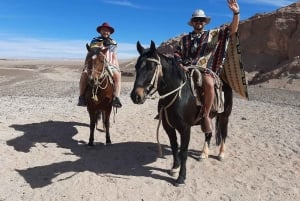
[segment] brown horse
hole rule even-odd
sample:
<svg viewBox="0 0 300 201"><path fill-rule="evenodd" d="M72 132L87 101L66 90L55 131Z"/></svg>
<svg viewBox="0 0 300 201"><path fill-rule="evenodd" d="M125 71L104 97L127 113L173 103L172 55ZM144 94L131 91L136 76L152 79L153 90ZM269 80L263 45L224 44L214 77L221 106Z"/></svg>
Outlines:
<svg viewBox="0 0 300 201"><path fill-rule="evenodd" d="M99 47L90 47L87 43L86 47L88 52L86 57L85 64L88 70L88 84L85 96L87 101L87 110L89 114L90 120L90 134L88 146L93 146L94 142L94 132L98 119L101 115L105 130L106 134L106 144L111 144L110 133L109 129L110 125L110 117L112 109L113 91L114 91L113 80L107 67L107 63L105 55L105 51Z"/></svg>

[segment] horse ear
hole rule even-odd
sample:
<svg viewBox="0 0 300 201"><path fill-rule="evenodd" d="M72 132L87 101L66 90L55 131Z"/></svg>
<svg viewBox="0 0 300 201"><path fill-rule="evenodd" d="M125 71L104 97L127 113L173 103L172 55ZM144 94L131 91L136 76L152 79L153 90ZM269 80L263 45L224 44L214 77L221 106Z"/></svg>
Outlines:
<svg viewBox="0 0 300 201"><path fill-rule="evenodd" d="M89 52L91 49L88 43L86 44L86 48Z"/></svg>
<svg viewBox="0 0 300 201"><path fill-rule="evenodd" d="M153 51L157 50L156 49L155 44L153 40L151 40L150 50L151 49Z"/></svg>
<svg viewBox="0 0 300 201"><path fill-rule="evenodd" d="M138 40L137 43L137 49L140 55L144 52L144 49Z"/></svg>

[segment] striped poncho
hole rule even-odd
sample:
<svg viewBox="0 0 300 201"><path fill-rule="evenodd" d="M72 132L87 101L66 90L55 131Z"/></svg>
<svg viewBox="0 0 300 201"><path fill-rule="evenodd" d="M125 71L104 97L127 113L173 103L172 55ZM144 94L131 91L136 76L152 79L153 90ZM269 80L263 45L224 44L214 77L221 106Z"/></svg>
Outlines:
<svg viewBox="0 0 300 201"><path fill-rule="evenodd" d="M226 54L227 46L229 38L229 30L227 26L226 28L222 29L214 29L202 32L198 34L194 32L190 32L190 33L182 37L181 41L180 41L174 56L178 61L182 61L186 65L195 65L206 68L210 69L216 73L219 74L222 68Z"/></svg>

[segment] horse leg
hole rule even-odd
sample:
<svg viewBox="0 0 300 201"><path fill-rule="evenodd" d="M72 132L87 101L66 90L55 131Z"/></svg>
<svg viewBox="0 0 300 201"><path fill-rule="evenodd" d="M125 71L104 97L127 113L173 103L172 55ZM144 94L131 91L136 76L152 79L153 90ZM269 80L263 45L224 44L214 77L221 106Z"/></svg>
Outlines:
<svg viewBox="0 0 300 201"><path fill-rule="evenodd" d="M221 146L220 147L218 157L218 158L220 161L224 159L225 155L225 143L228 132L228 127L229 117L231 113L232 109L233 101L233 97L232 90L228 85L224 84L223 87L225 97L224 108L224 112L220 114L217 115L216 120L216 144Z"/></svg>
<svg viewBox="0 0 300 201"><path fill-rule="evenodd" d="M218 157L218 158L220 161L224 159L225 155L225 143L228 131L228 124L229 118L225 116L227 115L221 114L217 116L216 123L216 144L221 146L220 147Z"/></svg>
<svg viewBox="0 0 300 201"><path fill-rule="evenodd" d="M103 111L104 115L103 116L104 119L103 120L105 129L106 137L106 145L107 145L111 144L110 133L110 129L109 131L110 125L110 112L106 111Z"/></svg>
<svg viewBox="0 0 300 201"><path fill-rule="evenodd" d="M209 133L205 133L205 140L204 145L202 151L202 152L199 157L199 161L200 160L208 158L209 154L210 141L211 141L212 134L211 132Z"/></svg>
<svg viewBox="0 0 300 201"><path fill-rule="evenodd" d="M105 122L104 118L105 120L105 116L104 112L101 112L102 120L102 127L104 132L106 132Z"/></svg>
<svg viewBox="0 0 300 201"><path fill-rule="evenodd" d="M97 114L97 119L96 128L104 132L105 132L104 116L104 115L102 111L99 111L98 116ZM102 125L102 129L100 126L97 125L99 125L99 121L101 121Z"/></svg>
<svg viewBox="0 0 300 201"><path fill-rule="evenodd" d="M90 119L90 134L89 141L88 145L91 146L95 145L93 144L94 142L94 131L96 126L97 118L97 112L91 112L89 113Z"/></svg>
<svg viewBox="0 0 300 201"><path fill-rule="evenodd" d="M180 149L179 156L181 163L179 175L176 181L175 186L180 186L185 184L186 174L186 163L188 152L188 148L190 139L190 135L191 127L187 127L182 131L180 133L181 140L181 144Z"/></svg>
<svg viewBox="0 0 300 201"><path fill-rule="evenodd" d="M176 132L174 128L170 128L166 129L165 127L165 130L168 135L171 147L173 158L173 164L171 169L169 173L170 173L171 176L176 176L178 174L180 167L180 162L178 152L178 146Z"/></svg>
<svg viewBox="0 0 300 201"><path fill-rule="evenodd" d="M219 151L218 160L222 161L224 159L225 155L225 139L223 139L222 138L220 147Z"/></svg>

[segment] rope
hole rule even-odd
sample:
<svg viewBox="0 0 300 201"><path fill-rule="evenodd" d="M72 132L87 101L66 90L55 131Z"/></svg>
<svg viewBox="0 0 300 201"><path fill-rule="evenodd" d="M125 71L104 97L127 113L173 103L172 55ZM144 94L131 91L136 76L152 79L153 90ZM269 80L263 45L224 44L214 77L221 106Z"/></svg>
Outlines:
<svg viewBox="0 0 300 201"><path fill-rule="evenodd" d="M180 84L181 85L177 88L163 95L161 95L160 94L159 99L163 99L177 92L177 93L172 100L167 106L161 108L159 114L159 121L158 123L156 135L158 147L158 151L159 157L162 157L163 155L161 145L159 139L159 128L161 124L162 116L163 111L165 113L165 117L168 124L171 128L174 128L169 121L167 110L176 100L181 93L181 90L186 83L186 80L184 83ZM153 87L149 93L151 97L157 90L158 80L158 79L161 74L162 76L162 66L160 61L160 57L157 58L159 59L149 58L148 57L147 61L151 61L156 63L157 65L153 76L149 85L149 88ZM152 93L150 92L153 91Z"/></svg>
<svg viewBox="0 0 300 201"><path fill-rule="evenodd" d="M184 83L179 86L179 87L175 89L170 92L168 92L168 93L158 97L160 98L158 99L163 99L172 94L176 92L181 90L186 83L186 80Z"/></svg>
<svg viewBox="0 0 300 201"><path fill-rule="evenodd" d="M167 113L167 109L174 103L177 98L179 94L180 93L177 93L172 100L167 106L161 108L159 114L159 121L158 123L156 136L158 145L158 149L159 157L163 157L163 155L161 145L159 139L159 128L161 123L162 117L163 112L164 112L166 120L168 124L171 128L174 128L169 121Z"/></svg>

